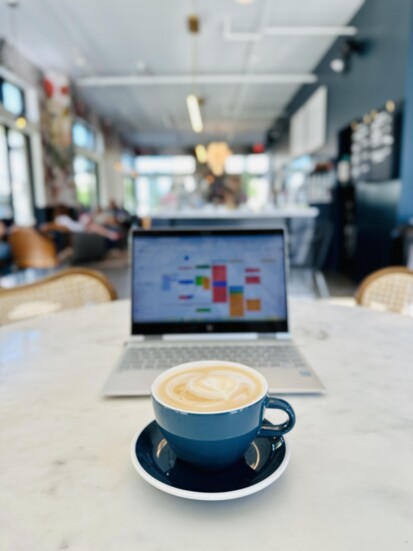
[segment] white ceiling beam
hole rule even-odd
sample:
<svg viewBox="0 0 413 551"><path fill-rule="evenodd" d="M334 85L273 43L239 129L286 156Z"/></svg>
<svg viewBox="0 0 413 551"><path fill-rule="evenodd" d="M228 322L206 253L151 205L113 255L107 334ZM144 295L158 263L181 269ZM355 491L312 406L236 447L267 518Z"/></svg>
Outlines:
<svg viewBox="0 0 413 551"><path fill-rule="evenodd" d="M355 36L357 33L357 28L353 26L273 26L265 27L259 32L238 32L232 30L231 17L226 17L223 23L223 36L226 41L231 42L260 42L264 37L291 36L322 37L323 36Z"/></svg>
<svg viewBox="0 0 413 551"><path fill-rule="evenodd" d="M342 27L322 27L312 26L306 27L302 26L296 27L280 27L267 27L263 30L263 34L267 36L309 36L313 37L326 36L355 36L357 33L357 28L352 26Z"/></svg>
<svg viewBox="0 0 413 551"><path fill-rule="evenodd" d="M194 85L194 75L126 75L124 76L94 76L81 78L77 80L77 84L81 87L128 87L151 86L169 86ZM200 75L196 75L196 84L217 85L240 84L265 84L269 85L280 84L309 84L317 82L317 75L310 73L299 73L281 74L232 74L224 75L220 74Z"/></svg>

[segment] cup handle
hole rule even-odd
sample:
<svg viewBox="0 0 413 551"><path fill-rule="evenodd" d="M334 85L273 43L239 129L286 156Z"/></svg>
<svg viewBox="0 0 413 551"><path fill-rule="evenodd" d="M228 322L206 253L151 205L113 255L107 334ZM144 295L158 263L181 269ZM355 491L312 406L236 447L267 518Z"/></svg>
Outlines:
<svg viewBox="0 0 413 551"><path fill-rule="evenodd" d="M280 436L290 431L294 427L296 418L294 411L290 404L284 400L268 395L264 403L264 407L270 409L279 409L285 412L288 416L288 420L283 423L278 425L266 426L262 426L259 433L259 436Z"/></svg>

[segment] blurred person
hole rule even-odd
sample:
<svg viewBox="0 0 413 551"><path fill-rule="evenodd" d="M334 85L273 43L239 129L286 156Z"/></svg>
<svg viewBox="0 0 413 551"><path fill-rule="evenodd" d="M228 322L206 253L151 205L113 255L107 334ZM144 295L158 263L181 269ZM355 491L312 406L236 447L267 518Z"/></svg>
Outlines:
<svg viewBox="0 0 413 551"><path fill-rule="evenodd" d="M84 232L89 233L93 233L104 237L111 241L115 242L121 240L121 234L118 232L107 228L101 224L95 222L91 214L87 212L80 214L78 221L74 218L69 208L63 205L59 205L55 210L54 217L54 222L59 225L68 228L71 232L80 233Z"/></svg>
<svg viewBox="0 0 413 551"><path fill-rule="evenodd" d="M130 214L123 206L119 206L114 199L110 199L108 208L105 212L110 216L111 216L115 223L126 228L130 227L132 220L132 218Z"/></svg>
<svg viewBox="0 0 413 551"><path fill-rule="evenodd" d="M11 261L11 249L9 244L7 241L7 228L3 221L0 220L0 267L9 264Z"/></svg>

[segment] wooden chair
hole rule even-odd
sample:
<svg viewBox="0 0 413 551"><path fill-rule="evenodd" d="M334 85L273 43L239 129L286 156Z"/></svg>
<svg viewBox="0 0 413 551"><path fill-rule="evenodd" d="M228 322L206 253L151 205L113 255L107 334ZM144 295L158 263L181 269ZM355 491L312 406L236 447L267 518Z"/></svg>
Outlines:
<svg viewBox="0 0 413 551"><path fill-rule="evenodd" d="M69 268L58 272L34 283L7 289L0 289L0 326L18 321L48 314L62 310L76 308L111 301L117 298L116 292L111 284L105 276L99 272L91 269Z"/></svg>
<svg viewBox="0 0 413 551"><path fill-rule="evenodd" d="M413 271L405 267L400 267L385 268L372 273L363 280L358 289L355 296L356 300L359 305L366 306L372 309L390 311L413 316Z"/></svg>
<svg viewBox="0 0 413 551"><path fill-rule="evenodd" d="M62 264L65 260L69 258L71 251L66 249L59 254L53 240L32 228L14 227L9 234L9 240L13 261L15 265L18 269L26 269L30 268L43 269L54 268Z"/></svg>

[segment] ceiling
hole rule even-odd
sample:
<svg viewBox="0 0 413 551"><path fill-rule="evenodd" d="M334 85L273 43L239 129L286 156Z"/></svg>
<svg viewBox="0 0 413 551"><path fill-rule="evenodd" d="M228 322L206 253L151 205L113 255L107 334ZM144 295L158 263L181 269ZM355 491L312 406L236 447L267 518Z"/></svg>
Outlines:
<svg viewBox="0 0 413 551"><path fill-rule="evenodd" d="M100 114L111 120L133 143L150 146L184 147L215 139L227 139L231 145L248 144L261 140L274 118L280 115L301 85L298 81L290 83L272 83L241 82L241 78L252 80L257 74L273 75L308 74L312 71L334 40L335 36L273 36L265 34L265 28L277 26L346 26L365 0L256 0L246 6L230 0L21 0L11 20L7 0L0 0L0 33L41 68L65 71L76 82L83 98ZM194 65L196 75L240 76L238 82L230 84L213 83L183 84L141 84L132 80L125 85L103 85L99 80L87 81L89 77L185 75L192 77ZM204 133L196 136L191 129L185 99L194 89L205 101L203 105ZM200 33L194 37L187 31L186 17L195 12L200 18ZM224 32L224 21L231 25L230 36Z"/></svg>

